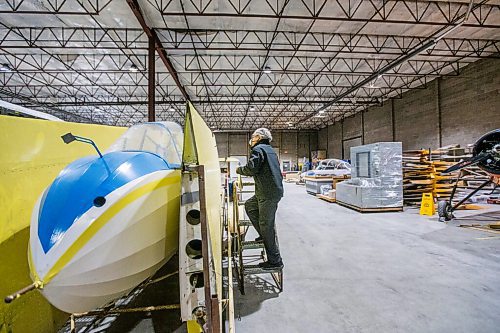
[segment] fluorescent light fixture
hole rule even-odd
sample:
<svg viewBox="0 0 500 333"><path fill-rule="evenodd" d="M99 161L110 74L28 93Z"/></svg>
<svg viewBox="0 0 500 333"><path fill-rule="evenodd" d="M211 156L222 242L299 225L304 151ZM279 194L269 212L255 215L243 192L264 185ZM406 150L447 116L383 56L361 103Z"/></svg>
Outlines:
<svg viewBox="0 0 500 333"><path fill-rule="evenodd" d="M271 70L270 66L267 66L267 64L264 68L264 73L266 74L270 74L272 70Z"/></svg>
<svg viewBox="0 0 500 333"><path fill-rule="evenodd" d="M326 113L325 112L325 110L321 110L317 113L322 114Z"/></svg>
<svg viewBox="0 0 500 333"><path fill-rule="evenodd" d="M295 126L294 125L292 122L288 122L288 126L291 127Z"/></svg>
<svg viewBox="0 0 500 333"><path fill-rule="evenodd" d="M5 72L9 72L13 70L11 66L9 64L5 63L1 64L0 65L0 71Z"/></svg>
<svg viewBox="0 0 500 333"><path fill-rule="evenodd" d="M366 85L363 87L370 89L380 89L380 88L379 86L375 86L374 83L375 82L371 82L367 87Z"/></svg>
<svg viewBox="0 0 500 333"><path fill-rule="evenodd" d="M317 114L313 117L318 118L324 118L327 117L323 114Z"/></svg>
<svg viewBox="0 0 500 333"><path fill-rule="evenodd" d="M137 72L139 70L137 66L134 64L132 64L129 69L129 71L133 72Z"/></svg>
<svg viewBox="0 0 500 333"><path fill-rule="evenodd" d="M176 109L172 106L170 106L169 109L170 112L174 112L175 110Z"/></svg>
<svg viewBox="0 0 500 333"><path fill-rule="evenodd" d="M249 111L253 111L252 112L256 110L255 105L254 107L253 105L249 107Z"/></svg>

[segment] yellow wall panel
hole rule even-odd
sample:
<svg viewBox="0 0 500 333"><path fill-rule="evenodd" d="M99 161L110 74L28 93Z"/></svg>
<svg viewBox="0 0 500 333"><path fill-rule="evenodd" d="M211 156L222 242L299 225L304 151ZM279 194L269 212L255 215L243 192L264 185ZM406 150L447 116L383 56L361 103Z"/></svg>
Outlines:
<svg viewBox="0 0 500 333"><path fill-rule="evenodd" d="M222 250L221 245L222 226L221 219L222 195L221 179L219 159L215 136L191 103L188 103L189 113L192 122L186 121L185 132L192 131L192 138L189 133L185 133L184 154L184 161L192 162L195 158L199 164L205 166L205 178L206 188L210 190L206 194L207 215L210 237L210 242L216 276L216 287L218 296L221 297L222 293Z"/></svg>
<svg viewBox="0 0 500 333"><path fill-rule="evenodd" d="M32 209L40 194L66 165L80 157L96 154L94 148L90 145L78 142L64 144L60 136L68 132L93 139L102 151L106 149L124 132L125 128L64 122L57 122L4 116L0 116L0 221L0 243L16 232L28 226Z"/></svg>
<svg viewBox="0 0 500 333"><path fill-rule="evenodd" d="M102 151L106 150L127 128L63 122L59 122L4 116L0 116L0 288L1 298L31 283L27 261L27 253L31 213L36 201L43 191L66 165L81 157L96 154L94 148L86 143L74 142L68 145L64 144L60 136L68 132L93 139ZM0 332L53 332L57 326L65 321L66 315L50 306L38 292L33 292L8 305L0 303Z"/></svg>

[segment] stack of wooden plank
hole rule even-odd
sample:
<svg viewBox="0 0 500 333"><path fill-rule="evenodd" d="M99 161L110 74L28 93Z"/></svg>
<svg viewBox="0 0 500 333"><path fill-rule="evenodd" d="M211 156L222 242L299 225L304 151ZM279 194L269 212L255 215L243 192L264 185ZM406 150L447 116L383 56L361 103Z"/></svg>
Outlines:
<svg viewBox="0 0 500 333"><path fill-rule="evenodd" d="M433 195L438 200L446 200L450 197L460 171L444 174L441 173L451 166L464 159L471 157L471 153L470 148L462 148L458 145L451 145L449 146L440 148L431 154L430 157L435 169L435 179ZM460 196L463 191L462 189L458 188L456 193L456 197Z"/></svg>
<svg viewBox="0 0 500 333"><path fill-rule="evenodd" d="M402 163L403 161L403 198L405 204L416 205L421 203L422 193L430 193L433 191L434 175L434 169L432 163L428 160L429 152L425 150L412 150L403 152Z"/></svg>
<svg viewBox="0 0 500 333"><path fill-rule="evenodd" d="M460 171L444 174L441 173L451 166L462 160L466 159L472 156L471 147L463 148L457 145L453 145L433 150L412 150L403 152L403 191L404 203L408 205L420 205L422 196L422 193L432 193L436 201L449 199L452 192ZM454 199L454 201L458 201L480 185L491 177L477 166L470 166L462 169L462 176L458 183ZM488 185L476 195L492 200L498 198L491 194L494 185Z"/></svg>
<svg viewBox="0 0 500 333"><path fill-rule="evenodd" d="M454 172L446 174L442 174L446 169L455 164L455 162L451 162L440 160L435 160L431 162L433 166L434 171L433 195L438 201L441 200L449 199L451 194L459 172Z"/></svg>
<svg viewBox="0 0 500 333"><path fill-rule="evenodd" d="M471 147L462 148L458 145L449 145L451 146L441 147L436 150L431 152L430 159L432 161L436 160L450 162L458 162L461 160L471 157Z"/></svg>
<svg viewBox="0 0 500 333"><path fill-rule="evenodd" d="M477 165L472 165L474 166L469 166L463 169L462 177L461 178L461 182L459 182L458 187L468 189L472 189L477 187L487 180L490 179L490 175L486 172L478 167ZM491 191L493 188L493 184L485 188L485 191Z"/></svg>
<svg viewBox="0 0 500 333"><path fill-rule="evenodd" d="M442 174L440 173L456 163L448 160L450 156L456 156L456 154L449 150L455 150L458 148L454 146L448 149L444 148L436 150L417 150L405 151L403 154L403 189L404 203L411 205L419 205L422 197L422 193L432 193L434 198L441 200L448 198L451 194L458 173L454 172L449 174Z"/></svg>

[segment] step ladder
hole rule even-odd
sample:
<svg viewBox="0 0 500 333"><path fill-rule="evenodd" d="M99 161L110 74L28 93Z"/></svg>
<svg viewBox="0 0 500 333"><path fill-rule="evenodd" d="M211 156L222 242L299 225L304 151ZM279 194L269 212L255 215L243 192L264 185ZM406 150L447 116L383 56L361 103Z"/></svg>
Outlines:
<svg viewBox="0 0 500 333"><path fill-rule="evenodd" d="M245 295L245 276L250 275L271 274L275 286L279 292L283 292L283 269L278 269L270 270L261 268L256 262L267 260L266 258L263 241L246 240L248 230L254 226L246 215L242 206L246 203L243 199L243 194L253 194L254 190L248 190L248 187L254 186L254 182L244 182L243 182L240 176L233 184L233 216L234 234L236 251L233 252L233 267L236 267L238 286L241 294ZM255 254L255 251L250 255L247 250L260 250L260 254Z"/></svg>

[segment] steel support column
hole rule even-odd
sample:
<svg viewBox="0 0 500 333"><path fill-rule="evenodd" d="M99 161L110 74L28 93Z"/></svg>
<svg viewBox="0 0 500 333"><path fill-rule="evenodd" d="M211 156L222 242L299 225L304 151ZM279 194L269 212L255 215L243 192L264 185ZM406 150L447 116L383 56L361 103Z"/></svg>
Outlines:
<svg viewBox="0 0 500 333"><path fill-rule="evenodd" d="M190 101L191 100L187 92L184 87L181 83L179 79L178 75L171 62L168 58L165 50L162 44L155 31L148 26L143 15L139 4L137 0L126 0L129 6L136 17L139 23L149 38L154 40L155 46L159 56L162 60L167 69L171 75L186 101Z"/></svg>
<svg viewBox="0 0 500 333"><path fill-rule="evenodd" d="M391 118L392 136L392 141L396 141L396 132L395 113L395 102L394 98L392 98L390 99L391 105Z"/></svg>
<svg viewBox="0 0 500 333"><path fill-rule="evenodd" d="M441 99L441 79L439 76L435 81L436 104L436 108L438 116L438 134L439 138L438 143L439 143L439 147L443 147L442 126L442 120Z"/></svg>
<svg viewBox="0 0 500 333"><path fill-rule="evenodd" d="M148 57L148 122L155 122L155 94L156 96L155 89L156 84L155 77L155 41L153 37L149 35L148 40L149 40Z"/></svg>

